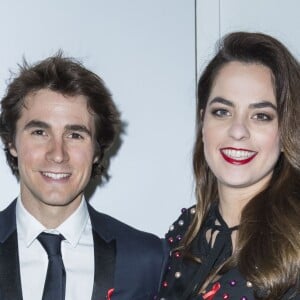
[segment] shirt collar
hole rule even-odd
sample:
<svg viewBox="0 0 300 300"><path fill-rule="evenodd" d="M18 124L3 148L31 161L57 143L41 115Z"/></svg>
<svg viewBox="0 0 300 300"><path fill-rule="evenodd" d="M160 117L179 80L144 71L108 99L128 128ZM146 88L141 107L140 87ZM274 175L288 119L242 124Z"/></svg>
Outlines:
<svg viewBox="0 0 300 300"><path fill-rule="evenodd" d="M19 195L16 206L16 214L17 228L19 237L23 239L25 243L26 247L29 247L41 232L58 233L63 235L67 243L69 243L72 247L76 247L84 230L89 219L89 215L86 202L84 196L78 208L74 211L72 215L56 228L51 229L47 229L35 218L27 211L22 202Z"/></svg>

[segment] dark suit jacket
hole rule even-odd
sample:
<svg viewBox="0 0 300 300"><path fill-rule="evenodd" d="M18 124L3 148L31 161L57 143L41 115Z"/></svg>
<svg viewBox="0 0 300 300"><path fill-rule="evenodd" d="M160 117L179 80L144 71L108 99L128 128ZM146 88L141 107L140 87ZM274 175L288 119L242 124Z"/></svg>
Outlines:
<svg viewBox="0 0 300 300"><path fill-rule="evenodd" d="M149 300L155 299L159 286L166 255L166 249L160 239L151 234L139 231L107 215L98 212L88 205L89 212L93 229L95 261L95 274L92 300L102 300L106 299L107 289L114 288L112 300ZM19 265L15 207L17 201L13 201L4 211L0 212L0 300L22 300L22 296Z"/></svg>

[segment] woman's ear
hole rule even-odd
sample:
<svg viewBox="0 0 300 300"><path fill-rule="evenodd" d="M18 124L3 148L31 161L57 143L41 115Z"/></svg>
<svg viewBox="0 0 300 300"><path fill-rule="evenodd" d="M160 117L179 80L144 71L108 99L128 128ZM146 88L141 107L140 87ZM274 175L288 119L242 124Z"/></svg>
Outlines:
<svg viewBox="0 0 300 300"><path fill-rule="evenodd" d="M204 132L203 120L204 116L204 111L202 108L200 111L200 118L202 125L201 132L202 130L201 134L202 132L202 141L204 144L204 138L203 140Z"/></svg>
<svg viewBox="0 0 300 300"><path fill-rule="evenodd" d="M279 144L280 148L280 152L284 152L284 149L281 138L280 139Z"/></svg>
<svg viewBox="0 0 300 300"><path fill-rule="evenodd" d="M203 122L204 115L204 111L202 108L200 111L200 118Z"/></svg>

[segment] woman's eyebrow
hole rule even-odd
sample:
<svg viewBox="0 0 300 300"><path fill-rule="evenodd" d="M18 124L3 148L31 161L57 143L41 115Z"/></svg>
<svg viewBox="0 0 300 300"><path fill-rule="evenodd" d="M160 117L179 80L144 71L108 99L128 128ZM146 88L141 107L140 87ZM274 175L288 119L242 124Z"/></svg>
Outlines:
<svg viewBox="0 0 300 300"><path fill-rule="evenodd" d="M216 97L212 99L209 103L209 105L211 105L215 103L219 103L229 106L233 107L234 106L233 102L230 101L224 98L220 97Z"/></svg>
<svg viewBox="0 0 300 300"><path fill-rule="evenodd" d="M252 109L263 108L269 107L277 111L277 107L272 102L265 100L262 101L249 104L249 106L248 107ZM232 107L234 107L235 106L233 102L222 97L216 97L210 101L209 104L210 105L215 104L213 103L218 103Z"/></svg>
<svg viewBox="0 0 300 300"><path fill-rule="evenodd" d="M254 108L252 109L259 108L264 108L269 107L275 110L276 112L277 110L277 108L272 102L268 101L262 101L260 102L254 103L249 105L249 108Z"/></svg>

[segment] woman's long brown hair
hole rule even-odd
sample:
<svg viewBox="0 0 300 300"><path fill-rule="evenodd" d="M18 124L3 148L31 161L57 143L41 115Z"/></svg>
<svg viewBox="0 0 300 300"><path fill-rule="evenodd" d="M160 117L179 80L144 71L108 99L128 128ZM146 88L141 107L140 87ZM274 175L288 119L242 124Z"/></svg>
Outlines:
<svg viewBox="0 0 300 300"><path fill-rule="evenodd" d="M218 46L218 52L205 69L199 81L198 89L196 140L194 150L193 164L196 184L196 195L197 199L196 216L183 241L182 247L188 250L191 243L201 228L203 222L213 202L218 200L217 182L206 161L204 155L202 137L202 122L211 88L218 73L223 66L232 61L260 64L267 66L272 72L277 103L280 137L282 152L273 173L272 179L267 187L248 202L242 211L240 225L236 243L236 249L231 257L219 270L212 273L210 279L232 267L238 267L247 280L253 284L257 299L278 299L292 286L299 290L300 266L300 69L299 64L286 47L273 37L259 33L235 32L225 36Z"/></svg>

